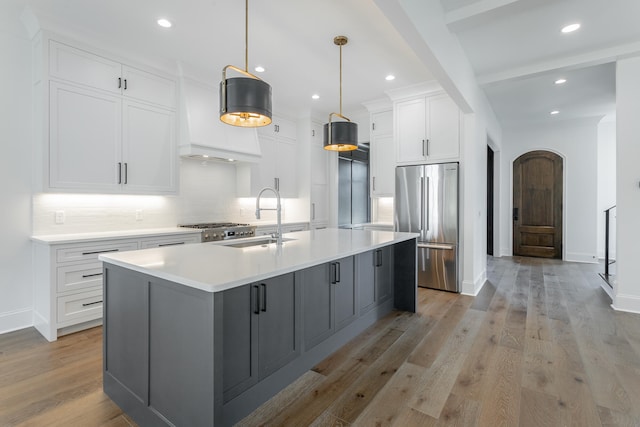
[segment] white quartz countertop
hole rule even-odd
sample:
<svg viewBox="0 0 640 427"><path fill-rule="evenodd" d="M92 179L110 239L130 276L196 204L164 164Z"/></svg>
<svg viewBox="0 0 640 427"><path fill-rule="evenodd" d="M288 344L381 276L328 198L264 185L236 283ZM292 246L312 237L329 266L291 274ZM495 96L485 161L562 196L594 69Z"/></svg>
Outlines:
<svg viewBox="0 0 640 427"><path fill-rule="evenodd" d="M329 229L303 231L283 234L286 240L280 248L273 244L235 248L227 245L246 241L250 239L238 239L221 243L214 242L157 248L100 255L99 260L208 292L216 292L302 269L385 246L416 238L419 234L372 230ZM257 237L250 240L261 240L265 237Z"/></svg>
<svg viewBox="0 0 640 427"><path fill-rule="evenodd" d="M170 235L175 234L199 234L201 231L197 229L186 228L182 227L170 227L168 228L142 229L101 232L77 233L69 234L47 235L35 235L30 238L34 241L49 244L74 243L89 241L110 240L114 239L133 238Z"/></svg>

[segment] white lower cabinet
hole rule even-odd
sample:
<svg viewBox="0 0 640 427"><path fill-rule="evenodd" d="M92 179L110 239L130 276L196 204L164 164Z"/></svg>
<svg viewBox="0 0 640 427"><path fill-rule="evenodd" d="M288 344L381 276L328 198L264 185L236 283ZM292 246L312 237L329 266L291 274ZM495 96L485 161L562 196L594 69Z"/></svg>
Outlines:
<svg viewBox="0 0 640 427"><path fill-rule="evenodd" d="M174 234L152 235L143 237L106 240L88 240L72 243L48 243L35 239L34 250L35 271L34 308L34 326L48 341L55 341L59 336L102 324L103 306L103 267L97 256L101 254L165 246L200 242L200 235L192 233Z"/></svg>

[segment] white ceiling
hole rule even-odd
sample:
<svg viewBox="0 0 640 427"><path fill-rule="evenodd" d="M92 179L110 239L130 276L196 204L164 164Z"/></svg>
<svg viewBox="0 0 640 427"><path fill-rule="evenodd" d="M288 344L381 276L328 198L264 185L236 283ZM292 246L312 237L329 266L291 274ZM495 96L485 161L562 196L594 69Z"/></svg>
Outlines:
<svg viewBox="0 0 640 427"><path fill-rule="evenodd" d="M446 13L449 29L456 34L501 123L505 126L546 122L585 117L594 117L615 113L615 58L640 51L640 0L441 0ZM581 28L574 33L562 34L559 29L573 22L581 23ZM553 85L554 80L562 77L568 79L565 85ZM558 115L550 116L549 111L560 110Z"/></svg>
<svg viewBox="0 0 640 427"><path fill-rule="evenodd" d="M440 0L450 32L456 34L501 123L505 126L605 115L615 112L615 57L640 51L640 0ZM273 87L274 113L322 117L338 109L338 71L339 49L332 43L335 35L347 35L351 41L343 48L343 99L345 116L362 110L362 102L385 97L385 91L432 80L432 76L371 0L251 0L249 4L249 69L261 64L268 70L261 75ZM240 0L2 0L21 3L30 7L43 25L106 47L127 52L136 57L173 66L178 62L187 70L210 78L211 85L218 85L222 68L228 64L244 67L244 1ZM567 35L560 34L561 26L578 21L583 25L578 32ZM175 23L169 31L154 24L157 17L167 17ZM562 76L569 81L561 87L552 82ZM383 78L391 72L397 79L389 83ZM317 102L310 99L314 92L322 96ZM548 116L552 109L560 109L560 115Z"/></svg>
<svg viewBox="0 0 640 427"><path fill-rule="evenodd" d="M322 117L339 109L339 49L332 41L336 35L346 35L350 42L343 48L343 109L345 115L364 108L361 103L385 96L383 91L433 79L430 73L405 44L392 26L370 0L278 0L260 1L250 0L249 5L249 72L258 64L267 68L261 77L272 86L274 112L289 115L311 114ZM210 77L211 84L218 85L223 66L230 64L244 68L245 28L245 2L241 0L107 0L26 0L43 26L51 26L84 38L131 51L138 57L150 57L180 61L185 70L197 70ZM158 17L168 17L175 25L169 30L158 27L155 22ZM392 72L398 78L389 83L384 77ZM314 102L310 96L316 92L321 98Z"/></svg>

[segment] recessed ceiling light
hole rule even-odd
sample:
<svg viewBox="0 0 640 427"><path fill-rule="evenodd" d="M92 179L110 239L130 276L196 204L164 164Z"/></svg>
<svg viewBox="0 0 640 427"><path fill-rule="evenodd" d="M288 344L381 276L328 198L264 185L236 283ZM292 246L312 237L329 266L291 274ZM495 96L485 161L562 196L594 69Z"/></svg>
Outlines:
<svg viewBox="0 0 640 427"><path fill-rule="evenodd" d="M555 115L559 114L559 111L558 110L554 110L550 112L550 115Z"/></svg>
<svg viewBox="0 0 640 427"><path fill-rule="evenodd" d="M265 68L261 66L256 66L255 69L255 71L261 73L265 71Z"/></svg>
<svg viewBox="0 0 640 427"><path fill-rule="evenodd" d="M313 94L312 97L312 99L316 100L320 98L321 97L317 94Z"/></svg>
<svg viewBox="0 0 640 427"><path fill-rule="evenodd" d="M570 33L575 31L579 29L581 25L579 23L575 23L566 26L562 28L561 32L564 33Z"/></svg>
<svg viewBox="0 0 640 427"><path fill-rule="evenodd" d="M563 78L559 79L554 82L557 86L558 85L566 83L567 80Z"/></svg>
<svg viewBox="0 0 640 427"><path fill-rule="evenodd" d="M162 27L165 28L169 28L173 25L172 24L169 20L164 18L161 18L157 20L157 24Z"/></svg>
<svg viewBox="0 0 640 427"><path fill-rule="evenodd" d="M395 79L395 76L393 75L388 75L384 78L388 81L391 81Z"/></svg>

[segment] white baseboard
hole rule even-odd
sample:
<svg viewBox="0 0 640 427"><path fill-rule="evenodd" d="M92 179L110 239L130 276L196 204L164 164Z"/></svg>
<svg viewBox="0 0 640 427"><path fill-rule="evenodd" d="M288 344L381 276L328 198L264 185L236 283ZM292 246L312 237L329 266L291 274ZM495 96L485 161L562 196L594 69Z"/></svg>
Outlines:
<svg viewBox="0 0 640 427"><path fill-rule="evenodd" d="M473 296L476 296L480 291L484 285L486 281L486 270L484 270L475 280L473 283L469 281L463 281L462 284L461 294Z"/></svg>
<svg viewBox="0 0 640 427"><path fill-rule="evenodd" d="M585 263L598 263L598 258L594 254L580 253L573 253L567 252L565 255L565 261Z"/></svg>
<svg viewBox="0 0 640 427"><path fill-rule="evenodd" d="M17 310L9 312L4 313L0 313L0 334L6 333L25 328L33 326L33 317L31 308L24 308L26 309Z"/></svg>
<svg viewBox="0 0 640 427"><path fill-rule="evenodd" d="M617 294L614 299L614 303L612 305L613 308L618 311L622 311L640 314L640 296L635 295L623 294Z"/></svg>

